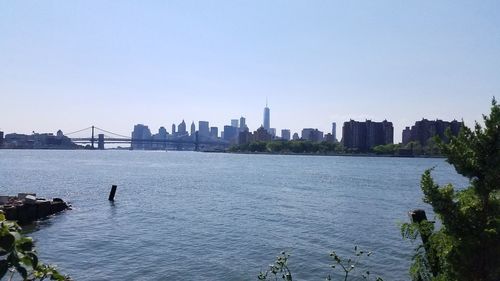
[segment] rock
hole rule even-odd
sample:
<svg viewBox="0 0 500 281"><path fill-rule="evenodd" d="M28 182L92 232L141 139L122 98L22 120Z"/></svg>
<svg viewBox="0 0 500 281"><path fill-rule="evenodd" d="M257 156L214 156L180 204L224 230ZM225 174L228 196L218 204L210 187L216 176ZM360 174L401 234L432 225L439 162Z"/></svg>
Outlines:
<svg viewBox="0 0 500 281"><path fill-rule="evenodd" d="M25 204L32 205L36 204L37 201L35 196L31 195L26 195L24 199Z"/></svg>

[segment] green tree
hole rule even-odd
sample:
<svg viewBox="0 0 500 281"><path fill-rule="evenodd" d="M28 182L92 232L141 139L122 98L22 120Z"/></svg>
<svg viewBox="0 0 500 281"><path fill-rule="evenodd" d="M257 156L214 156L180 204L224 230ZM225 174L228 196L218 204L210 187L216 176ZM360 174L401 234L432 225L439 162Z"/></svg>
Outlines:
<svg viewBox="0 0 500 281"><path fill-rule="evenodd" d="M282 151L284 148L284 142L280 141L272 141L268 142L266 147L268 151L272 152L273 153L277 153L282 152Z"/></svg>
<svg viewBox="0 0 500 281"><path fill-rule="evenodd" d="M441 146L439 144L443 142L447 142L449 141L447 137L441 140L439 136L434 136L428 140L426 146L423 147L424 150L424 154L429 155L441 155L442 153L440 149Z"/></svg>
<svg viewBox="0 0 500 281"><path fill-rule="evenodd" d="M373 152L377 153L375 154L390 155L394 155L400 147L400 145L396 144L387 144L385 145L379 145L372 148Z"/></svg>
<svg viewBox="0 0 500 281"><path fill-rule="evenodd" d="M248 148L250 152L266 152L267 150L267 143L265 142L253 142L249 144Z"/></svg>
<svg viewBox="0 0 500 281"><path fill-rule="evenodd" d="M417 247L413 265L410 271L414 280L443 280L496 281L500 280L500 149L500 107L493 98L490 116L483 116L485 124L484 128L476 122L474 130L464 127L457 137L449 135L449 143L436 142L449 163L453 165L458 173L468 178L470 185L466 188L457 190L450 184L441 187L435 183L431 175L431 170L426 171L422 177L421 186L424 196L424 202L430 204L442 225L439 229L435 229L433 224L427 221L416 224L405 224L402 229L403 235L407 238L416 239L418 233L429 238L425 244Z"/></svg>
<svg viewBox="0 0 500 281"><path fill-rule="evenodd" d="M424 150L421 144L417 141L413 141L406 144L407 145L403 148L411 150L411 153L414 155L420 155L424 153Z"/></svg>
<svg viewBox="0 0 500 281"><path fill-rule="evenodd" d="M71 280L68 276L64 276L57 271L55 267L39 263L32 238L20 236L20 228L15 222L7 221L2 211L0 211L0 281L5 276L9 276L9 280L13 279L16 273L21 276L23 280L27 281L38 280L48 280L67 281Z"/></svg>

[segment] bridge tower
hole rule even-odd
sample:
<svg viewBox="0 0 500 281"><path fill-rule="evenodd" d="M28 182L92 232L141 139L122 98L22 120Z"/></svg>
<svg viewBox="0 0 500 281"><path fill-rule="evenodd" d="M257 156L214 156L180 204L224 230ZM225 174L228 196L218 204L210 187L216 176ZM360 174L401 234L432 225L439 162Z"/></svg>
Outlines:
<svg viewBox="0 0 500 281"><path fill-rule="evenodd" d="M95 147L94 144L95 140L94 131L94 126L92 126L91 129L92 129L91 142L92 149L96 148Z"/></svg>

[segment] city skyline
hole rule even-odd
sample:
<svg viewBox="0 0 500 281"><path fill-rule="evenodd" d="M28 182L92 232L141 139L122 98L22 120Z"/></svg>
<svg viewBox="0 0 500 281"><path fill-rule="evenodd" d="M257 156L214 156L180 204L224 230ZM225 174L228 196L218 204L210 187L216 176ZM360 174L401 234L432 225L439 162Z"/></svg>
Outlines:
<svg viewBox="0 0 500 281"><path fill-rule="evenodd" d="M247 117L247 127L254 129L262 125L262 109L267 96L272 113L272 128L299 132L304 128L315 128L328 133L332 122L339 124L351 119L381 121L387 119L394 123L394 142L401 141L400 131L420 119L463 120L468 127L481 120L483 111L487 113L492 96L500 97L500 31L500 4L497 0L474 3L463 1L443 1L438 3L360 2L354 3L289 1L237 3L231 1L201 2L184 1L163 3L139 3L76 1L55 4L49 1L44 3L0 2L0 93L2 100L0 111L0 131L17 133L71 131L95 124L127 135L134 124L143 123L153 128L167 127L184 119L189 124L193 121L208 120L212 126L222 128L234 118ZM337 136L341 135L338 125Z"/></svg>
<svg viewBox="0 0 500 281"><path fill-rule="evenodd" d="M224 132L224 127L232 127L242 129L240 125L239 121L244 120L244 126L251 131L253 128L246 126L246 117L241 116L239 119L229 119L225 125L219 126L214 126L210 120L195 120L191 121L191 125L189 131L184 118L179 124L172 123L172 131L166 130L170 127L165 124L157 127L149 126L148 123L137 123L132 126L143 125L150 127L152 134L158 127L158 130L163 130L169 134L182 134L190 135L199 130L201 124L206 127L210 126L210 128L217 128L220 132ZM323 130L321 127L307 127L301 128L296 131L292 130L292 126L281 128L275 128L271 126L270 109L266 101L266 105L264 108L264 112L261 125L255 127L253 130L256 130L262 127L271 134L273 129L275 134L284 130L288 130L292 134L296 133L300 135L303 134L304 129L309 130L313 129L318 130L326 135L328 133L332 133L335 128L334 140L335 139L340 142L343 136L342 127L338 128L337 129L336 122L331 122L329 131L328 129ZM404 142L403 135L404 131L413 125L413 123L403 125L404 128L400 131L394 129L393 134L394 143ZM359 122L370 121L377 122L382 120L365 119L364 120L351 118L349 120L345 120L338 122L341 124L354 121ZM418 122L429 119L430 121L437 120L444 120L439 118L426 118L424 117L420 120L416 120L413 122ZM28 132L10 131L12 132L4 131L0 128L0 131L6 133L26 133ZM29 133L42 133L53 132L51 131L33 131ZM269 128L266 129L265 123L269 123ZM128 131L123 134L126 135L133 132ZM281 133L280 135L275 135L278 137L282 137ZM457 121L457 119L449 120L450 121ZM57 131L61 131L60 127ZM62 132L66 133L69 131L64 131ZM340 138L336 138L337 134ZM388 119L382 119L385 121ZM210 135L209 133L205 135Z"/></svg>

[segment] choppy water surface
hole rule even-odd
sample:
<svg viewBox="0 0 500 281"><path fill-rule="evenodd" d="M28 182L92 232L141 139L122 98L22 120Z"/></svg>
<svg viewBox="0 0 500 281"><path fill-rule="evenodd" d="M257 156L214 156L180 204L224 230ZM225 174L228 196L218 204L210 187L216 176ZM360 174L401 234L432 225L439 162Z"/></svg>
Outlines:
<svg viewBox="0 0 500 281"><path fill-rule="evenodd" d="M388 280L408 280L407 270L412 252L412 244L401 239L398 224L407 221L407 210L427 206L422 203L419 182L423 170L436 166L434 174L440 184L450 182L463 186L466 182L442 159L372 158L217 154L185 152L0 150L0 194L14 194L29 191L45 197L62 197L72 202L74 209L38 223L32 235L36 240L43 261L57 264L62 272L69 274L76 280L255 280L260 270L265 269L282 249L291 254L290 267L296 280L323 280L329 272L329 251L334 250L346 256L355 244L375 254L360 264ZM115 204L108 202L107 197L112 184L118 185Z"/></svg>

